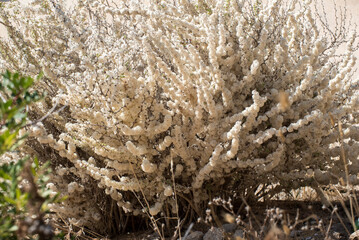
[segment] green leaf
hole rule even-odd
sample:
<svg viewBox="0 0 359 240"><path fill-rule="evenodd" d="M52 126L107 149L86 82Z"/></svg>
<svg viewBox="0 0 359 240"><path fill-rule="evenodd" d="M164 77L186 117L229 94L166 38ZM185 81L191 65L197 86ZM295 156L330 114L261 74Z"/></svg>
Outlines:
<svg viewBox="0 0 359 240"><path fill-rule="evenodd" d="M33 84L34 80L30 77L25 77L27 78L23 78L22 88L23 87L25 89L27 89Z"/></svg>
<svg viewBox="0 0 359 240"><path fill-rule="evenodd" d="M41 71L37 77L36 76L36 80L40 80L44 75L45 74Z"/></svg>
<svg viewBox="0 0 359 240"><path fill-rule="evenodd" d="M7 196L4 196L5 201L12 205L15 205L15 207L17 203L15 199L14 201L14 199Z"/></svg>
<svg viewBox="0 0 359 240"><path fill-rule="evenodd" d="M18 112L15 113L13 117L15 118L13 119L25 119L27 115L26 113L18 111Z"/></svg>
<svg viewBox="0 0 359 240"><path fill-rule="evenodd" d="M45 191L41 193L41 196L45 198L49 197L50 195L53 191L51 190L45 190Z"/></svg>
<svg viewBox="0 0 359 240"><path fill-rule="evenodd" d="M3 75L4 78L7 79L11 79L11 75L12 75L10 71L8 70L6 70L6 71Z"/></svg>
<svg viewBox="0 0 359 240"><path fill-rule="evenodd" d="M11 232L14 232L18 230L18 226L17 225L13 225L13 226L9 228L10 233Z"/></svg>
<svg viewBox="0 0 359 240"><path fill-rule="evenodd" d="M1 187L2 191L6 191L8 187L6 186L8 186L5 182L1 182L0 185L0 189ZM0 192L0 198L2 196Z"/></svg>
<svg viewBox="0 0 359 240"><path fill-rule="evenodd" d="M59 203L67 200L68 198L67 194L66 196L64 196L58 199L54 200L54 203Z"/></svg>
<svg viewBox="0 0 359 240"><path fill-rule="evenodd" d="M0 177L6 180L11 180L11 176L8 174L2 169L0 169ZM2 167L4 167L3 165Z"/></svg>
<svg viewBox="0 0 359 240"><path fill-rule="evenodd" d="M17 200L20 199L21 195L21 190L18 188L16 188L16 198Z"/></svg>
<svg viewBox="0 0 359 240"><path fill-rule="evenodd" d="M37 157L35 157L33 161L35 165L35 168L39 168L39 161Z"/></svg>
<svg viewBox="0 0 359 240"><path fill-rule="evenodd" d="M31 166L30 169L32 175L34 176L38 175L36 173L36 171L35 167Z"/></svg>

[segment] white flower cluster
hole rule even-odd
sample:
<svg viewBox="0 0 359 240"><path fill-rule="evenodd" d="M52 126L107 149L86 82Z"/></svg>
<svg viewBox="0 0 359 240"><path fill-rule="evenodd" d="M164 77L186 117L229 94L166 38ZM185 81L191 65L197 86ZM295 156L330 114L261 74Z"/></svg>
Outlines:
<svg viewBox="0 0 359 240"><path fill-rule="evenodd" d="M95 181L125 212L159 214L166 201L175 212L174 191L188 196L192 193L194 207L209 199L207 188L255 193L257 188L273 183L285 188L290 188L333 181L328 173L334 171L341 177L345 172L340 157L339 134L331 119L343 122L344 144L351 173L355 180L359 164L359 127L358 118L359 100L358 81L351 78L356 59L353 55L356 42L356 34L346 41L348 51L338 60L335 56L335 44L318 34L321 30L316 24L308 1L293 0L288 6L280 1L254 8L248 1L204 1L200 4L178 0L144 3L140 1L123 1L113 6L101 0L80 0L72 11L67 11L64 4L55 0L36 0L21 12L21 17L13 10L22 7L16 2L7 4L0 13L2 20L11 27L9 42L1 41L0 46L4 67L20 69L31 74L43 70L46 78L38 86L48 89L53 103L68 106L65 110L45 120L43 125L32 126L31 134L40 143L50 147L65 164L57 171L62 177L52 183L70 194L81 192L88 181ZM39 114L45 114L52 102L45 102L32 110ZM140 205L131 192L145 198L151 206ZM64 213L63 206L57 205L56 211ZM172 173L177 185L173 189ZM302 7L294 11L299 1ZM87 219L99 219L97 215Z"/></svg>

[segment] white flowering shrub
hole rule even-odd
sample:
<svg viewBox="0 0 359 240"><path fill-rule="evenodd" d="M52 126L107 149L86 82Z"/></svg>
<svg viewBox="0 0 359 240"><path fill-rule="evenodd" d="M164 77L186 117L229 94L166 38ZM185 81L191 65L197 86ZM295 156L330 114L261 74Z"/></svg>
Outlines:
<svg viewBox="0 0 359 240"><path fill-rule="evenodd" d="M59 0L36 0L26 7L15 1L1 5L0 16L8 31L9 39L0 41L1 66L33 74L43 71L46 78L37 87L46 89L52 98L32 109L33 118L43 115L55 105L68 107L29 130L33 139L27 144L44 160L50 158L56 171L50 187L69 196L65 204L52 206L55 211L75 225L109 230L109 221L120 222L125 214L138 215L177 214L176 203L184 210L190 205L200 216L202 206L211 196L232 193L255 199L302 186L316 186L336 181L345 174L338 141L337 121L343 121L344 143L352 183L358 183L357 174L359 167L358 82L352 78L357 35L343 25L334 31L322 26L311 9L310 2L294 1L274 1L270 4L252 4L246 1L154 1L117 1L109 4L105 1L80 0L74 8L67 8L64 2ZM339 45L346 45L346 54L339 56L335 55ZM179 200L175 201L175 192Z"/></svg>

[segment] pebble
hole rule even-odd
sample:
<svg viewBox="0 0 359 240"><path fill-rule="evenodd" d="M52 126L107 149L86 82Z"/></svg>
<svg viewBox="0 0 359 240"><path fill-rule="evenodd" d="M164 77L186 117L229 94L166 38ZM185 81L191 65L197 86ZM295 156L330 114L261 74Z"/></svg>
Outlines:
<svg viewBox="0 0 359 240"><path fill-rule="evenodd" d="M203 232L199 231L195 231L191 233L184 239L187 240L202 240L203 238L203 234L204 236Z"/></svg>
<svg viewBox="0 0 359 240"><path fill-rule="evenodd" d="M215 227L213 227L204 235L203 240L222 240L224 239L223 230L220 229Z"/></svg>
<svg viewBox="0 0 359 240"><path fill-rule="evenodd" d="M236 230L233 236L234 236L234 239L240 238L244 238L244 231L242 230Z"/></svg>
<svg viewBox="0 0 359 240"><path fill-rule="evenodd" d="M301 235L303 231L299 230L292 230L290 234L290 237L293 238L297 237Z"/></svg>
<svg viewBox="0 0 359 240"><path fill-rule="evenodd" d="M222 227L226 233L231 233L235 232L235 231L237 227L238 226L234 223L226 223L228 224L223 224Z"/></svg>

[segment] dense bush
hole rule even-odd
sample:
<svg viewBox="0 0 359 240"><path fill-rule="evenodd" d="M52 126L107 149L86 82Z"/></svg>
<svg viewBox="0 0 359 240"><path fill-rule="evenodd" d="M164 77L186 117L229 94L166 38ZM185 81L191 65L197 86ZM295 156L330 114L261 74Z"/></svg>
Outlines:
<svg viewBox="0 0 359 240"><path fill-rule="evenodd" d="M344 24L332 31L324 22L322 26L311 10L310 1L289 1L273 1L270 5L240 1L126 1L111 3L96 0L78 1L76 7L68 9L62 0L36 0L24 8L16 1L2 6L0 16L9 33L9 40L0 43L3 66L33 73L43 70L46 78L37 87L47 89L51 99L32 109L33 115L45 113L55 105L67 106L64 111L31 128L29 145L42 159L50 158L56 171L52 178L52 188L70 196L64 204L52 205L52 209L76 226L87 226L104 232L117 231L120 223L125 222L126 215L181 215L190 207L201 216L204 205L212 196L230 194L255 199L270 197L283 190L334 182L345 173L343 165L339 160L340 148L336 144L338 137L330 119L343 121L344 140L352 182L357 183L359 145L358 110L358 83L351 78L356 60L353 53L357 46L357 35ZM335 52L340 45L346 45L346 53L338 57ZM178 213L177 204L182 208Z"/></svg>

